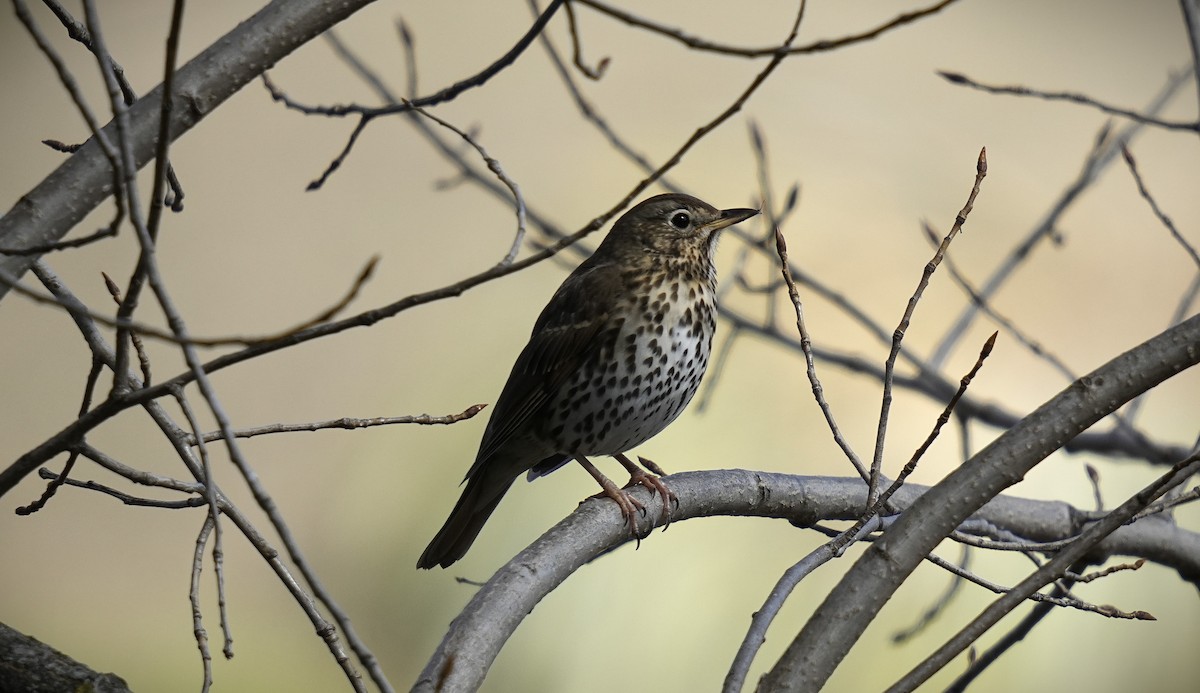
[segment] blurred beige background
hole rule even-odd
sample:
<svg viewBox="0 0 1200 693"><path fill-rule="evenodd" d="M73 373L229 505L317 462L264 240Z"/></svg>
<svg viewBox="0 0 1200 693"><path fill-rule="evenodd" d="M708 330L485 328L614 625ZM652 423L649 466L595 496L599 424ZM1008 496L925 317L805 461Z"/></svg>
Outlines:
<svg viewBox="0 0 1200 693"><path fill-rule="evenodd" d="M956 70L985 82L1077 91L1132 109L1145 105L1189 55L1177 2L963 2L865 45L788 60L737 116L693 150L670 177L718 207L751 204L759 196L746 122L757 121L768 139L776 195L801 182L801 208L785 229L794 260L853 299L890 331L932 251L919 233L921 218L945 230L967 196L979 147L988 147L990 173L953 257L979 283L1033 226L1078 170L1106 116L1085 107L984 94L947 84L934 70ZM195 335L272 333L313 316L340 296L369 256L382 256L378 271L352 309L361 310L455 281L497 263L510 244L514 218L502 205L472 187L434 188L454 172L403 119L376 121L323 191L303 191L341 148L353 124L286 112L255 82L174 145L172 157L187 192L185 213L167 218L158 254L174 295ZM451 427L395 427L261 437L243 446L309 557L400 689L407 688L473 589L453 577L483 579L594 491L592 480L574 468L513 489L467 558L448 571L416 572L415 558L450 509L483 429L485 415ZM716 519L684 523L582 570L539 606L499 656L485 691L711 690L718 686L750 619L779 573L820 541L780 521ZM202 512L128 508L97 494L65 488L44 512L22 519L11 512L39 495L43 483L30 479L0 501L0 619L146 691L199 688L200 671L187 600L190 560ZM456 411L495 398L538 312L567 270L551 261L448 300L215 374L214 381L236 425ZM1078 372L1085 372L1162 330L1196 269L1153 217L1119 161L1060 222L1064 244L1040 248L995 304ZM1195 588L1153 565L1081 588L1084 599L1155 613L1158 622L1108 621L1092 614L1058 611L979 681L975 690L1190 690L1199 675L1200 607ZM541 46L534 45L508 71L436 111L462 128L472 127L533 204L567 229L577 229L623 196L641 176L576 115ZM742 467L810 474L848 474L812 400L799 355L744 336L705 412L692 411L639 451L671 470ZM764 62L697 53L577 8L588 61L612 58L605 79L583 86L612 126L658 163L742 90ZM243 539L226 532L226 569L236 659L215 662L216 691L345 690L344 678L300 611ZM6 464L68 423L77 408L90 358L69 318L11 294L0 305L0 464ZM510 47L531 22L523 2L376 3L338 30L398 90L405 84L394 20L403 17L416 37L422 94L474 73ZM6 209L62 161L40 139L81 140L86 130L43 58L6 8L0 16L0 205ZM835 674L830 691L878 690L895 680L991 601L973 586L919 639L896 647L889 636L918 618L949 580L935 568L921 568ZM1145 178L1182 233L1200 244L1200 141L1182 132L1146 131L1132 146ZM678 2L656 2L646 15L695 35L747 46L769 46L786 35L794 3ZM169 3L101 2L107 40L140 93L159 82ZM1066 383L1005 335L971 392L1024 414ZM271 74L294 98L311 103L375 102L319 39L282 62ZM125 282L136 247L127 229L116 240L47 258L70 286L96 309L109 309L99 270ZM178 463L143 413L130 410L88 440L133 466L179 476ZM1161 441L1185 445L1195 439L1200 378L1190 372L1161 386L1150 398L1139 424ZM878 385L825 366L820 373L843 429L861 454L869 455L879 403ZM861 31L920 4L812 1L800 43ZM773 628L751 680L774 660L841 572L833 564L804 581ZM923 300L905 344L927 354L962 307L962 293L940 272ZM1055 456L1012 492L1092 506L1081 457ZM188 59L258 8L250 3L212 1L188 6L181 56ZM894 403L888 464L894 474L931 425L942 405L901 392ZM816 341L883 362L887 350L816 298L805 304ZM1116 505L1158 472L1139 462L1095 460L1109 505ZM40 8L35 13L99 108L96 69ZM948 429L915 477L933 483L958 462L956 434ZM1017 581L1029 564L1008 558L975 560L974 569L1001 584ZM950 378L965 372L992 325L982 322L947 363ZM172 348L151 344L156 379L171 377L183 367ZM1163 116L1196 119L1196 86L1190 83ZM206 565L206 624L217 655L219 630L210 567ZM230 467L220 464L222 484L253 509ZM105 204L74 233L91 232L112 216ZM549 29L560 51L570 48L563 15ZM74 476L128 486L83 463ZM727 241L720 260L727 270L738 249ZM1189 508L1179 520L1196 529L1200 514ZM976 447L997 433L976 427ZM142 320L162 321L145 300Z"/></svg>

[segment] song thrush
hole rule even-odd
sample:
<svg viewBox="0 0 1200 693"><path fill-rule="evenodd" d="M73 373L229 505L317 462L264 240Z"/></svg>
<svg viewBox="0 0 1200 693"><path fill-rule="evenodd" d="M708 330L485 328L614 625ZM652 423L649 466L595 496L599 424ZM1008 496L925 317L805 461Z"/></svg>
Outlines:
<svg viewBox="0 0 1200 693"><path fill-rule="evenodd" d="M474 463L465 477L466 487L448 519L421 556L417 568L447 567L462 557L517 476L526 471L531 479L550 473L574 458L600 482L605 494L617 502L632 530L636 532L635 511L642 506L600 473L586 457L598 455L614 456L631 473L631 480L661 494L667 507L669 492L659 479L644 472L622 454L658 434L681 413L696 391L707 366L715 324L716 273L712 259L719 231L759 213L753 209L719 210L689 195L663 194L644 200L621 217L593 254L568 276L543 310L492 411Z"/></svg>

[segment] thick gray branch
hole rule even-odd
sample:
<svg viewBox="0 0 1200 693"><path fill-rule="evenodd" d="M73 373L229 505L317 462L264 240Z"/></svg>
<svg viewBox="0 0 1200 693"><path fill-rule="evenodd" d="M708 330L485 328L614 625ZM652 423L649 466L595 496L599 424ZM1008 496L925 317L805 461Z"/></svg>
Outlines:
<svg viewBox="0 0 1200 693"><path fill-rule="evenodd" d="M193 58L176 73L169 137L173 140L183 135L236 91L302 45L368 4L373 0L275 0ZM55 243L112 193L112 169L93 137L0 218L0 247L20 249ZM137 168L154 159L162 98L161 85L135 102L129 110L129 135ZM39 255L0 256L0 272L9 277L22 277ZM117 140L114 122L104 128L111 141ZM0 300L10 287L0 282Z"/></svg>
<svg viewBox="0 0 1200 693"><path fill-rule="evenodd" d="M49 646L0 623L0 691L21 691L25 693L59 693L63 691L92 691L96 693L129 693L129 688L121 678L113 674L97 672Z"/></svg>
<svg viewBox="0 0 1200 693"><path fill-rule="evenodd" d="M500 569L477 593L451 625L449 631L411 690L420 692L443 691L447 693L477 690L504 643L538 602L581 566L630 539L614 503L600 499L588 501ZM864 511L866 485L857 478L808 477L743 470L721 470L683 473L665 479L680 501L672 515L674 521L720 515L782 518L804 527L820 520L854 520ZM1150 516L1107 537L1096 549L1097 561L1114 554L1142 557L1175 568L1186 579L1200 582L1200 534L1183 530L1158 516ZM1076 536L1085 524L1079 511L1064 503L997 496L973 516L1033 541L1051 541ZM907 484L891 499L898 508L909 507L930 488ZM662 501L636 488L647 507L647 518L658 518ZM657 535L645 541L663 541Z"/></svg>
<svg viewBox="0 0 1200 693"><path fill-rule="evenodd" d="M762 680L760 691L796 691L820 689L842 659L890 597L931 550L960 523L1004 489L1018 482L1039 462L1100 419L1138 395L1200 361L1200 314L1119 356L1074 383L1024 419L926 493L854 564L809 620L772 671Z"/></svg>

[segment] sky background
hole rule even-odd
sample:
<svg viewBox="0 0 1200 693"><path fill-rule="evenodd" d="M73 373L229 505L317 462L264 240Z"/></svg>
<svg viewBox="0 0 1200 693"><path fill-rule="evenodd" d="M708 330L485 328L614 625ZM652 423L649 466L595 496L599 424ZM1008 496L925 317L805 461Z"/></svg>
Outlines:
<svg viewBox="0 0 1200 693"><path fill-rule="evenodd" d="M755 122L767 141L774 195L800 184L800 207L783 228L794 262L855 302L890 332L932 252L919 223L947 230L970 190L979 148L988 147L989 174L952 258L978 284L1041 219L1079 170L1107 116L1084 106L986 94L947 83L935 71L952 70L988 83L1080 92L1132 110L1148 104L1190 53L1177 2L960 1L932 17L857 46L787 60L733 119L690 151L669 178L719 208L757 205L761 195L747 126ZM319 192L304 191L341 149L354 123L287 112L254 81L171 147L186 193L185 212L166 218L158 252L173 295L194 335L270 334L306 320L338 300L370 256L382 260L350 311L366 310L492 267L507 252L516 225L510 207L469 184L453 185L455 171L404 118L380 119L364 132L350 157ZM595 491L593 481L573 466L531 485L516 484L466 558L448 571L415 571L415 560L448 513L483 430L485 414L450 427L401 426L260 437L242 445L310 560L400 689L408 687L473 589L455 576L482 580ZM586 567L539 605L496 659L484 691L570 691L629 690L712 690L723 676L750 620L779 574L822 540L777 520L720 518L686 522ZM43 483L31 478L0 500L0 619L143 691L199 688L200 670L186 593L201 512L130 508L97 494L67 488L35 517L11 512L39 495ZM543 304L580 256L567 254L453 298L217 373L212 379L236 427L339 418L453 413L495 399ZM1060 243L1043 245L994 299L997 308L1080 374L1163 330L1197 268L1154 218L1119 159L1059 221ZM1190 690L1199 675L1200 599L1169 570L1150 566L1081 588L1088 601L1153 612L1157 622L1115 621L1080 612L1057 612L979 681L976 690ZM535 208L567 231L579 228L620 200L643 176L579 116L540 44L491 81L437 108L436 114L476 134ZM739 336L711 398L637 451L672 471L737 467L802 474L851 475L813 403L800 355L759 337ZM602 80L576 79L612 128L657 165L737 96L766 62L700 53L580 7L576 8L586 61L611 60ZM466 0L454 4L377 2L338 27L341 37L401 93L407 68L394 24L402 17L415 39L420 93L430 93L481 69L509 48L532 21L525 3ZM225 567L236 659L213 662L217 691L345 689L344 678L302 613L244 539L227 530ZM10 293L0 304L0 465L13 460L68 424L78 407L90 357L67 315ZM81 141L87 130L43 58L7 8L0 15L0 209L7 209L63 161L40 140ZM829 691L879 690L901 676L992 600L971 585L919 639L893 646L890 635L917 620L949 582L945 572L922 566L829 681ZM1184 131L1145 130L1131 146L1144 178L1183 235L1200 244L1200 140ZM769 47L787 35L795 4L655 2L645 16L693 35L736 45ZM1116 506L1159 472L1142 463L1055 454L1009 493L1093 507L1083 463L1097 466L1107 506ZM140 94L159 83L170 4L106 0L100 12L108 43ZM971 393L1022 415L1057 393L1068 381L1004 332ZM282 61L270 75L293 98L312 105L377 101L320 39ZM110 309L99 271L125 282L137 257L129 229L116 239L46 258L76 294L97 310ZM168 446L141 410L130 410L89 436L89 442L137 468L183 476ZM1137 423L1158 441L1189 446L1196 437L1200 376L1187 372L1154 390ZM871 450L880 403L877 383L818 363L828 398L848 439L863 456ZM797 43L854 34L921 5L916 3L812 0ZM771 630L750 680L776 659L844 569L830 564L801 584ZM940 271L927 291L904 344L928 355L965 304L964 294ZM814 341L883 364L888 349L826 302L804 294ZM894 402L885 467L894 475L932 425L943 404L901 391ZM250 3L212 1L187 7L180 56L188 60L258 8ZM42 8L32 8L99 112L103 101L95 66ZM933 484L961 461L958 434L949 428L913 478ZM946 376L957 381L995 325L979 320L945 364ZM1012 585L1030 569L1024 558L977 556L972 568L996 582ZM1189 82L1161 115L1174 121L1197 118L1196 85ZM183 369L175 349L150 344L156 380ZM219 650L212 567L205 565L205 625ZM247 512L255 506L222 457L217 477ZM741 246L726 238L717 263L728 284ZM72 233L83 236L112 218L106 202ZM761 314L764 299L733 289L730 304ZM86 463L74 475L137 490ZM754 284L777 276L761 258L744 267ZM548 30L560 52L570 47L564 14ZM970 445L979 449L1000 432L976 425ZM929 688L940 689L964 664L961 658ZM1200 528L1195 508L1179 513L1181 525ZM790 334L790 305L779 302L779 324ZM146 300L139 319L163 324Z"/></svg>

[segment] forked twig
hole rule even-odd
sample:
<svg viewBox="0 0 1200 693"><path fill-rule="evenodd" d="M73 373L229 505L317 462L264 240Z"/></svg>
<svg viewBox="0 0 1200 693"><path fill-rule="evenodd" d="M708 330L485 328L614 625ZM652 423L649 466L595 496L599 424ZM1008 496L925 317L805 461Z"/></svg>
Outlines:
<svg viewBox="0 0 1200 693"><path fill-rule="evenodd" d="M870 472L870 502L873 504L879 493L883 452L892 397L895 361L900 351L901 343L916 307L931 276L935 272L952 240L958 235L972 210L983 179L987 173L986 148L982 148L977 159L975 179L966 203L958 213L950 230L943 239L934 256L926 265L915 291L909 299L904 313L899 324L893 334L891 350L885 363L883 383L883 396ZM994 334L989 344L996 338Z"/></svg>

